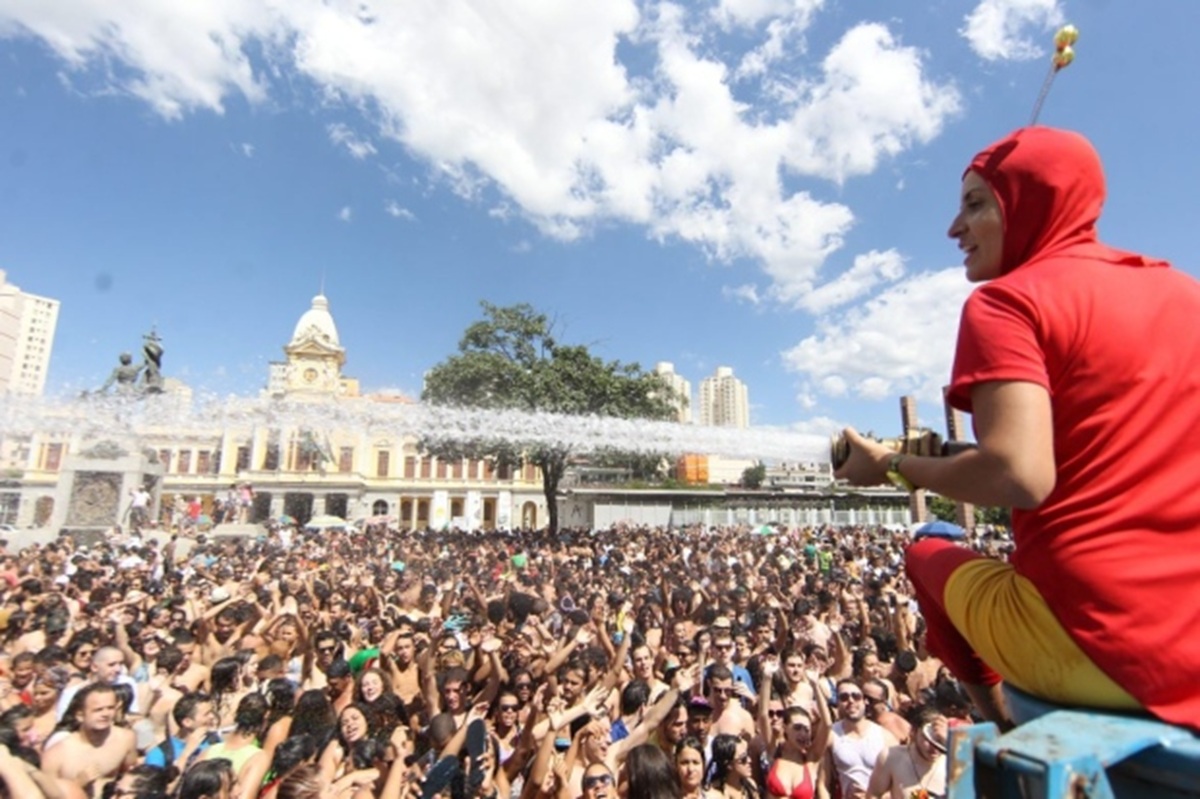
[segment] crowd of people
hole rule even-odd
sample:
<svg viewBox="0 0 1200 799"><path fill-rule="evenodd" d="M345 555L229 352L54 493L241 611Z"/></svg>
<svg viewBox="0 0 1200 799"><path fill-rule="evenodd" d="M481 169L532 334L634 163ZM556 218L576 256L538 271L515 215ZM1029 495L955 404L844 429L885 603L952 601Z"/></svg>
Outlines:
<svg viewBox="0 0 1200 799"><path fill-rule="evenodd" d="M118 530L90 548L63 537L50 545L3 549L0 618L0 780L9 796L217 799L414 799L418 797L548 799L825 797L936 797L945 793L947 729L970 720L969 702L960 686L925 648L925 627L902 569L907 535L866 528L806 528L764 537L747 528L619 529L597 531L442 533L376 529L309 534L281 529L253 540L215 537L157 542ZM974 548L1002 557L1006 541L989 533L972 540Z"/></svg>

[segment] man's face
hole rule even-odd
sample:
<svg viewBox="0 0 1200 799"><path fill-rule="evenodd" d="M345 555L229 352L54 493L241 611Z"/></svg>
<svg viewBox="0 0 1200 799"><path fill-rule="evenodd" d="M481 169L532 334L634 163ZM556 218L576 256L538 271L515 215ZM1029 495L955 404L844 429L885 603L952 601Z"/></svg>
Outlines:
<svg viewBox="0 0 1200 799"><path fill-rule="evenodd" d="M215 634L218 640L224 643L231 637L236 627L235 621L227 615L221 615L217 617L215 625Z"/></svg>
<svg viewBox="0 0 1200 799"><path fill-rule="evenodd" d="M672 747L685 737L688 729L689 718L686 708L681 708L674 710L664 723L662 729L667 743Z"/></svg>
<svg viewBox="0 0 1200 799"><path fill-rule="evenodd" d="M114 693L107 691L91 693L86 699L78 717L82 729L86 731L104 731L111 727L117 711L118 700Z"/></svg>
<svg viewBox="0 0 1200 799"><path fill-rule="evenodd" d="M215 728L217 724L217 719L212 702L199 702L195 707L192 713L188 719L191 723L191 730L202 729L209 730Z"/></svg>
<svg viewBox="0 0 1200 799"><path fill-rule="evenodd" d="M877 685L873 684L868 684L863 689L865 711L868 718L874 719L887 709L886 705L887 701L886 692Z"/></svg>
<svg viewBox="0 0 1200 799"><path fill-rule="evenodd" d="M703 741L707 739L712 722L712 715L706 712L690 713L687 719L687 733Z"/></svg>
<svg viewBox="0 0 1200 799"><path fill-rule="evenodd" d="M408 666L414 660L415 648L414 639L410 636L402 636L396 640L395 647L395 656L398 663L403 666Z"/></svg>
<svg viewBox="0 0 1200 799"><path fill-rule="evenodd" d="M107 650L94 655L92 659L92 672L97 682L108 683L113 683L117 680L124 662L123 656L119 652Z"/></svg>
<svg viewBox="0 0 1200 799"><path fill-rule="evenodd" d="M189 642L178 644L177 647L184 656L180 664L180 672L185 671L189 668L194 658L196 646L195 642Z"/></svg>
<svg viewBox="0 0 1200 799"><path fill-rule="evenodd" d="M35 672L32 659L21 662L13 667L11 678L12 685L16 690L21 690L28 686L32 680Z"/></svg>
<svg viewBox="0 0 1200 799"><path fill-rule="evenodd" d="M584 685L584 678L582 673L572 669L565 674L561 684L563 698L567 701L568 706L572 705L581 696Z"/></svg>
<svg viewBox="0 0 1200 799"><path fill-rule="evenodd" d="M328 677L328 684L332 694L335 698L340 695L346 690L348 686L352 685L352 679L348 676Z"/></svg>
<svg viewBox="0 0 1200 799"><path fill-rule="evenodd" d="M333 639L323 639L315 646L318 666L324 670L327 666L333 662L337 649L337 642Z"/></svg>
<svg viewBox="0 0 1200 799"><path fill-rule="evenodd" d="M648 680L652 679L653 663L653 657L649 648L645 646L640 646L633 652L633 670L635 677L644 680Z"/></svg>
<svg viewBox="0 0 1200 799"><path fill-rule="evenodd" d="M465 708L464 685L462 681L455 680L444 683L442 691L446 710L452 713L457 713Z"/></svg>
<svg viewBox="0 0 1200 799"><path fill-rule="evenodd" d="M732 638L727 636L719 636L714 641L712 645L716 662L720 663L727 666L733 662L734 648L735 644Z"/></svg>
<svg viewBox="0 0 1200 799"><path fill-rule="evenodd" d="M838 708L841 718L852 721L857 721L865 718L866 708L862 691L855 683L844 683L837 686Z"/></svg>
<svg viewBox="0 0 1200 799"><path fill-rule="evenodd" d="M786 659L784 663L784 670L786 679L789 684L793 686L801 682L805 679L805 662L803 657L798 654L793 654Z"/></svg>
<svg viewBox="0 0 1200 799"><path fill-rule="evenodd" d="M733 695L734 688L732 679L714 679L710 681L710 700L714 709L718 713L726 707Z"/></svg>

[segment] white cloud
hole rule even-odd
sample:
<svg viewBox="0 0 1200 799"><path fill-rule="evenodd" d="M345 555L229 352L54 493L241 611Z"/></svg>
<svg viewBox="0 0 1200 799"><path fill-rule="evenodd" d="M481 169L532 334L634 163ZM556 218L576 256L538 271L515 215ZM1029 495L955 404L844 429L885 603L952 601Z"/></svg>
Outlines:
<svg viewBox="0 0 1200 799"><path fill-rule="evenodd" d="M941 388L948 380L962 305L971 289L960 267L941 271L920 273L893 285L861 306L819 319L816 332L782 354L786 368L805 377L805 392L815 398L850 396L863 399L879 399L912 393L922 400L941 403Z"/></svg>
<svg viewBox="0 0 1200 799"><path fill-rule="evenodd" d="M960 32L977 55L989 61L1006 60L1028 60L1039 57L1046 49L1032 37L1062 24L1064 17L1058 0L983 0L965 19L965 26Z"/></svg>
<svg viewBox="0 0 1200 799"><path fill-rule="evenodd" d="M924 53L899 41L883 23L856 23L823 53L801 59L804 35L823 0L722 0L713 7L652 0L609 0L599 3L547 3L540 0L433 0L357 2L340 0L215 0L185 4L146 0L0 0L0 37L34 35L48 44L75 74L100 82L100 89L135 94L168 119L199 109L221 112L230 94L259 104L295 83L294 74L313 83L329 105L361 110L375 137L393 139L467 200L511 209L547 236L570 241L612 221L640 226L656 239L688 241L716 260L752 259L771 281L765 297L800 306L855 221L851 208L820 196L834 183L872 172L883 162L935 138L961 105L954 85L927 76ZM359 159L377 152L370 140L342 123L328 127L330 139ZM748 79L762 82L753 102L736 99L735 84ZM750 46L734 53L715 44L732 29ZM621 42L636 45L637 61L622 62Z"/></svg>
<svg viewBox="0 0 1200 799"><path fill-rule="evenodd" d="M744 284L735 287L727 286L722 287L722 295L728 298L758 306L763 300L757 287L752 284Z"/></svg>
<svg viewBox="0 0 1200 799"><path fill-rule="evenodd" d="M851 302L865 295L882 283L895 281L904 274L904 259L895 249L880 252L874 250L856 257L852 267L833 280L824 284L799 298L797 305L816 314Z"/></svg>
<svg viewBox="0 0 1200 799"><path fill-rule="evenodd" d="M403 219L409 221L415 221L416 217L414 213L408 209L399 205L395 200L388 200L385 204L385 212L395 218Z"/></svg>
<svg viewBox="0 0 1200 799"><path fill-rule="evenodd" d="M343 222L349 222L352 220L353 212L351 206L344 206L338 211L337 218Z"/></svg>
<svg viewBox="0 0 1200 799"><path fill-rule="evenodd" d="M238 145L239 152L247 158L252 158L256 149L252 143L244 142Z"/></svg>
<svg viewBox="0 0 1200 799"><path fill-rule="evenodd" d="M328 125L327 130L330 140L336 145L344 147L354 159L361 160L377 153L375 146L368 141L358 137L345 123L336 123Z"/></svg>

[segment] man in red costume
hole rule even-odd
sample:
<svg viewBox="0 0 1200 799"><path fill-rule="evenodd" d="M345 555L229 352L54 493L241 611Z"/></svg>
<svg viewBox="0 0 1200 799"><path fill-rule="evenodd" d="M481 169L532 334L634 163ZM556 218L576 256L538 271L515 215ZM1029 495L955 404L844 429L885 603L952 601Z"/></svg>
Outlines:
<svg viewBox="0 0 1200 799"><path fill-rule="evenodd" d="M897 477L960 501L1012 508L1016 547L1010 565L989 560L944 541L928 539L910 547L907 569L929 625L929 648L957 673L986 717L1005 721L999 686L1002 678L1033 694L1060 703L1120 709L1144 708L1166 721L1195 728L1200 724L1200 604L1193 600L1200 585L1200 448L1193 443L1200 417L1200 283L1166 263L1101 245L1095 231L1106 191L1099 157L1083 136L1042 126L1020 129L976 155L963 178L961 208L948 233L963 250L968 281L981 282L963 309L949 398L953 406L972 413L978 448L946 459L897 455L847 429L853 453L837 475L860 485Z"/></svg>

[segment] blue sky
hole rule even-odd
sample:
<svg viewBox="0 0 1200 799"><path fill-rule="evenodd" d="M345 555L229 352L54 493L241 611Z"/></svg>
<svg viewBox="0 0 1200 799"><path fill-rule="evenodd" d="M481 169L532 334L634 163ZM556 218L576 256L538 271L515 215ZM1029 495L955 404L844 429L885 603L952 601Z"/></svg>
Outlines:
<svg viewBox="0 0 1200 799"><path fill-rule="evenodd" d="M946 379L965 285L958 252L944 233L956 207L958 176L974 151L1028 121L1059 23L1080 27L1077 62L1058 76L1041 121L1084 131L1105 159L1111 194L1101 231L1109 243L1166 257L1194 274L1195 156L1198 3L1182 0L1137 4L1097 0L998 0L885 4L863 0L722 0L704 3L438 0L423 2L276 0L0 0L0 265L21 288L63 301L47 393L66 393L100 384L121 350L134 349L153 323L165 341L165 370L203 392L256 393L322 280L348 354L346 370L368 389L420 393L421 373L450 354L481 301L531 303L559 321L563 340L587 343L601 356L644 364L667 359L694 385L724 364L749 384L753 422L817 433L844 423L891 433L898 425L897 396L917 392L924 420L940 426L938 388Z"/></svg>

